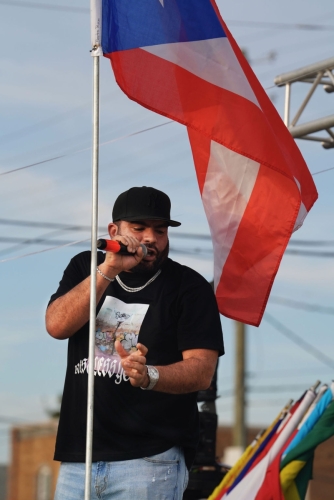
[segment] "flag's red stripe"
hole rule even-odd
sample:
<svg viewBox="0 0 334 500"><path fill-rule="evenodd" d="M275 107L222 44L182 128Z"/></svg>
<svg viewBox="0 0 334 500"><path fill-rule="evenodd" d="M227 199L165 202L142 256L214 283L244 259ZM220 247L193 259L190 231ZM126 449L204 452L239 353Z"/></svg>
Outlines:
<svg viewBox="0 0 334 500"><path fill-rule="evenodd" d="M221 279L216 291L216 295L220 312L233 319L241 320L252 325L258 326L261 320L270 291L282 257L290 236L300 205L296 188L292 189L292 183L285 177L261 165L253 191L240 224L233 244L221 275ZM251 233L252 239L248 238Z"/></svg>
<svg viewBox="0 0 334 500"><path fill-rule="evenodd" d="M289 167L294 176L298 179L302 189L301 193L303 202L309 212L317 198L312 177L307 166L288 129L281 119L276 109L264 90L253 71L223 20L219 12L214 0L210 0L221 23L236 56L243 70L264 113L268 119L267 123L274 133L279 131L280 148L289 162Z"/></svg>
<svg viewBox="0 0 334 500"><path fill-rule="evenodd" d="M193 158L198 182L201 195L203 191L210 155L211 140L205 136L197 132L190 128L187 129L188 133L189 139L193 154Z"/></svg>
<svg viewBox="0 0 334 500"><path fill-rule="evenodd" d="M286 131L284 124L275 131L259 107L245 98L209 83L184 69L141 49L131 50L113 53L111 57L113 67L119 85L128 96L146 107L180 122L201 132L215 141L238 153L270 167L291 178L290 162L301 162L305 168L304 160L301 155L291 154L297 149L290 134L288 134L291 147L281 147L284 140L281 133Z"/></svg>

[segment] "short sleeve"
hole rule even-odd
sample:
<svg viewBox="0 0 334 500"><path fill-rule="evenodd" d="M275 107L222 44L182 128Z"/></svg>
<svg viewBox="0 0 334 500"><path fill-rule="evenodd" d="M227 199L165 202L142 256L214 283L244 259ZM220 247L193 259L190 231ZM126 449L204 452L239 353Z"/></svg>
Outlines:
<svg viewBox="0 0 334 500"><path fill-rule="evenodd" d="M223 335L219 313L216 300L211 286L202 276L188 268L184 269L178 300L179 319L177 328L178 346L181 351L192 349L207 349L218 350L220 355L224 354L224 350Z"/></svg>
<svg viewBox="0 0 334 500"><path fill-rule="evenodd" d="M58 288L56 292L52 295L50 299L49 304L58 298L64 295L85 279L90 275L90 260L91 252L87 251L79 254L72 258L64 272ZM102 252L98 252L98 264L102 262L104 258L104 254Z"/></svg>

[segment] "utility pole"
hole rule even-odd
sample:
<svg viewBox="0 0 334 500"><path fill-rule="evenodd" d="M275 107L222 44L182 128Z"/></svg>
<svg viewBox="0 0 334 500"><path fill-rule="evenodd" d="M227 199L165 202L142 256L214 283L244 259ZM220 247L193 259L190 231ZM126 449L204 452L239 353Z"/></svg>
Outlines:
<svg viewBox="0 0 334 500"><path fill-rule="evenodd" d="M246 367L245 369L246 361L246 329L245 324L236 321L235 326L235 403L233 437L233 446L245 449L246 447L246 434L245 411L245 400L246 394L245 379Z"/></svg>

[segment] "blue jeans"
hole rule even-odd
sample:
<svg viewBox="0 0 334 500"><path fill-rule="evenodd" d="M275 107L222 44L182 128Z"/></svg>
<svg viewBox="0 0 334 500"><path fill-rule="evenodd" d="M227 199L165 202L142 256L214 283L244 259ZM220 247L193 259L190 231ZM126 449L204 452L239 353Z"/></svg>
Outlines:
<svg viewBox="0 0 334 500"><path fill-rule="evenodd" d="M176 446L166 451L153 456L130 460L110 462L94 462L92 465L91 500L181 500L188 481L188 473L185 463L182 449ZM55 500L84 500L85 463L78 463L62 462L60 469L55 496Z"/></svg>

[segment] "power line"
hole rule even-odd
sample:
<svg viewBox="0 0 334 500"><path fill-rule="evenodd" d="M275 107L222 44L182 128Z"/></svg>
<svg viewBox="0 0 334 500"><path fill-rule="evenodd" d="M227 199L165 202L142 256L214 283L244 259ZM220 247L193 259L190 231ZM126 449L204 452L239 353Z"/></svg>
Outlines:
<svg viewBox="0 0 334 500"><path fill-rule="evenodd" d="M82 111L89 106L88 102L79 106L74 107L62 113L45 119L31 125L29 125L18 130L5 133L5 134L0 135L0 143L7 143L12 140L20 139L24 136L28 135L42 128L45 129L46 126L53 125L62 121L75 113Z"/></svg>
<svg viewBox="0 0 334 500"><path fill-rule="evenodd" d="M51 240L47 238L30 238L28 239L20 237L0 237L0 243L11 243L25 245L46 245L52 243L56 246L62 247L68 245L79 246L83 246L83 245L87 247L87 242L91 239L89 238L84 240L76 241L76 242L65 240Z"/></svg>
<svg viewBox="0 0 334 500"><path fill-rule="evenodd" d="M75 245L85 241L89 241L90 239L91 238L87 238L85 239L71 242L67 244L65 244L61 246L55 246L51 247L41 250L17 256L11 257L4 259L0 260L0 263L6 262L8 261L15 260L19 259L38 254L62 248Z"/></svg>
<svg viewBox="0 0 334 500"><path fill-rule="evenodd" d="M272 316L272 315L266 312L264 315L264 320L271 324L275 329L284 335L292 341L299 347L307 352L324 364L332 369L334 368L334 360L328 356L306 341L305 340Z"/></svg>
<svg viewBox="0 0 334 500"><path fill-rule="evenodd" d="M309 257L316 257L333 258L334 256L334 252L329 252L313 251L301 250L285 249L285 254L291 255L295 255Z"/></svg>
<svg viewBox="0 0 334 500"><path fill-rule="evenodd" d="M252 386L247 386L247 393L258 393L262 394L267 393L284 393L290 391L305 391L305 384L288 384L284 385L274 385ZM230 389L219 392L219 397L225 398L230 397L234 395L234 389Z"/></svg>
<svg viewBox="0 0 334 500"><path fill-rule="evenodd" d="M50 248L13 257L1 260L0 262L16 259L68 246L81 246L89 241L89 238L77 241L59 240L54 240L46 237L26 238L0 236L0 243L12 243L16 245L42 245L53 244ZM90 231L90 227L86 226L54 223L31 221L13 220L1 218L0 224L17 226L56 229L62 231ZM171 251L177 253L211 258L212 253L212 249L195 248L191 249L187 248L170 248ZM333 258L334 252L326 252L286 249L285 253L291 255ZM211 241L210 235L191 233L179 233L173 232L169 235L173 238L201 240ZM310 240L296 240L292 243L296 245L311 245L315 246L318 242ZM320 241L319 245L331 245L333 241ZM106 235L105 228L99 227L98 231Z"/></svg>
<svg viewBox="0 0 334 500"><path fill-rule="evenodd" d="M67 231L90 231L92 227L87 225L72 224L58 223L47 221L30 221L19 219L0 218L0 225L16 226L23 227L31 227L62 230ZM334 240L290 240L289 245L298 246L330 246L334 245ZM208 234L176 232L170 231L169 235L174 238L205 240L211 241L211 236ZM105 232L105 226L97 228L101 232Z"/></svg>
<svg viewBox="0 0 334 500"><path fill-rule="evenodd" d="M2 172L0 173L1 177L3 175L5 175L22 170L38 165L46 163L62 158L68 155L62 155L54 157L48 159L37 162L20 167L8 171Z"/></svg>
<svg viewBox="0 0 334 500"><path fill-rule="evenodd" d="M50 228L66 231L91 231L91 226L80 225L74 224L69 224L49 222L29 221L13 219L0 218L0 224L3 225L15 226L24 227L32 227L43 228L52 229ZM105 230L105 228L99 228L99 232Z"/></svg>
<svg viewBox="0 0 334 500"><path fill-rule="evenodd" d="M44 238L34 238L27 240L23 238L9 237L0 237L0 242L6 243L25 244L46 244L57 243L51 247L41 250L3 259L0 262L3 263L8 261L15 260L38 254L71 246L81 246L85 242L87 243L91 237L75 241L66 241L52 240ZM170 247L170 251L175 253L208 258L212 259L212 249L203 249L199 248L191 249L185 249ZM312 256L334 256L334 255L313 252ZM298 255L310 256L311 252L298 252ZM288 249L284 253L290 253ZM107 234L103 235L107 237ZM293 254L297 254L295 251ZM87 244L85 244L86 248Z"/></svg>
<svg viewBox="0 0 334 500"><path fill-rule="evenodd" d="M283 385L279 384L281 385L266 385L252 386L248 387L248 391L250 392L257 393L276 393L290 391L303 391L307 390L307 387L305 387L305 384L289 384Z"/></svg>
<svg viewBox="0 0 334 500"><path fill-rule="evenodd" d="M323 25L319 25L308 23L291 24L291 23L260 22L256 21L229 20L228 23L233 24L239 24L243 26L260 26L260 25L269 27L286 28L313 30L326 29L334 30L334 26ZM37 2L28 2L8 0L0 0L0 4L11 6L34 8L49 10L57 10L70 11L78 13L89 13L90 9L87 8L56 4L49 4ZM9 171L0 174L3 175L35 166L61 158L65 155L60 155L51 158ZM15 131L0 138L0 143L3 137L8 135L12 138L18 135ZM334 167L317 172L311 175L315 175L334 169ZM27 127L24 131L31 133L34 129L31 127ZM45 123L53 122L51 118L50 120L45 120ZM72 152L67 154L73 154ZM274 86L268 88L273 88Z"/></svg>
<svg viewBox="0 0 334 500"><path fill-rule="evenodd" d="M262 27L266 28L298 30L315 31L334 31L334 26L327 25L323 25L300 23L282 23L262 21L246 21L234 20L225 21L228 25L232 25L248 27Z"/></svg>
<svg viewBox="0 0 334 500"><path fill-rule="evenodd" d="M21 167L16 168L0 173L0 176L9 174L25 169L38 165L49 162L71 155L91 150L91 145L89 147L54 157ZM123 139L138 135L145 132L167 125L171 123L175 123L172 119L170 121L144 129L116 138L100 143L99 146L103 146L109 144L119 141Z"/></svg>
<svg viewBox="0 0 334 500"><path fill-rule="evenodd" d="M51 162L61 158L87 151L91 150L91 146L85 148L74 151L53 157L20 167L9 170L4 172L0 172L0 176L6 175L12 173L39 165ZM171 123L178 123L173 120L167 122L140 130L133 133L122 136L103 142L99 144L100 147L115 142L155 129ZM332 166L331 168L319 171L311 174L312 176L329 171L334 169Z"/></svg>
<svg viewBox="0 0 334 500"><path fill-rule="evenodd" d="M295 380L296 378L301 377L304 379L306 374L309 374L309 368L296 368L294 369L286 369L285 368L283 372L282 369L262 370L257 370L259 371L254 370L246 371L245 375L246 375L247 380L257 380L268 379L273 378L277 380L277 378L287 378ZM224 382L226 386L231 386L233 381L232 377L224 377Z"/></svg>
<svg viewBox="0 0 334 500"><path fill-rule="evenodd" d="M0 4L9 6L29 8L56 11L61 11L85 14L89 14L90 10L89 8L78 7L54 4L50 4L34 2L30 2L11 0L0 0Z"/></svg>
<svg viewBox="0 0 334 500"><path fill-rule="evenodd" d="M34 227L39 228L54 229L73 232L78 231L90 231L92 227L87 225L69 224L50 222L30 221L14 219L0 218L0 225L16 226L21 227ZM170 236L177 238L192 239L203 240L207 240L211 241L211 236L207 234L190 233L174 232L169 232ZM98 229L99 232L104 232L106 228L101 226Z"/></svg>
<svg viewBox="0 0 334 500"><path fill-rule="evenodd" d="M0 218L0 225L4 225L26 227L33 227L51 229L57 229L67 231L90 231L92 227L87 225L72 224L58 223L47 221L30 221L19 219ZM330 246L334 245L334 240L290 240L289 245L298 246ZM170 231L169 235L175 238L193 239L202 240L207 240L211 241L211 237L209 234L176 232ZM100 232L105 231L105 226L98 227Z"/></svg>
<svg viewBox="0 0 334 500"><path fill-rule="evenodd" d="M59 114L46 118L17 130L8 132L0 135L0 144L5 143L7 144L9 141L21 139L25 136L32 134L41 129L45 130L45 127L51 126L68 119L69 115L72 118L76 114L81 113L85 111L91 106L91 100L71 108ZM108 102L113 99L115 94L119 92L117 89L103 96L104 102Z"/></svg>
<svg viewBox="0 0 334 500"><path fill-rule="evenodd" d="M334 246L334 240L290 240L288 245L295 246Z"/></svg>
<svg viewBox="0 0 334 500"><path fill-rule="evenodd" d="M334 307L327 307L316 304L312 304L285 298L272 296L268 299L272 303L281 304L281 305L296 309L301 309L305 310L309 312L318 312L320 313L334 315Z"/></svg>
<svg viewBox="0 0 334 500"><path fill-rule="evenodd" d="M20 240L22 244L45 244L46 242L50 243L52 242L57 244L45 249L16 256L7 258L0 260L0 263L9 262L7 261L16 260L38 254L71 246L82 246L89 247L88 242L90 241L90 237L82 240L68 242L56 240L49 240L41 238L35 238L30 240L26 240L23 238L0 238L0 242L5 239L5 242L18 243ZM202 252L201 257L205 256L206 250L198 249L177 249L170 246L170 252L189 255L194 256L198 256ZM107 236L106 234L101 236Z"/></svg>
<svg viewBox="0 0 334 500"><path fill-rule="evenodd" d="M321 173L329 171L334 169L334 167L332 167L327 169L319 171L318 171L312 174L312 176L317 175Z"/></svg>
<svg viewBox="0 0 334 500"><path fill-rule="evenodd" d="M51 240L47 238L37 237L28 239L20 237L0 237L0 243L13 243L19 245L44 245L52 243L57 247L70 246L84 246L87 248L90 238L74 242L66 240ZM198 255L202 253L210 252L211 254L211 249L203 249L197 248L193 249L177 248L170 247L170 251L173 252L184 254Z"/></svg>
<svg viewBox="0 0 334 500"><path fill-rule="evenodd" d="M73 232L84 231L91 231L91 226L82 225L74 224L69 224L49 222L29 221L13 219L0 218L0 225L14 226L19 227L30 227L52 229L63 231L69 231ZM204 240L211 241L211 236L207 234L190 233L176 232L170 232L169 235L173 238ZM99 233L105 232L106 228L102 226L98 228ZM50 243L50 239L46 242ZM18 242L22 244L22 241Z"/></svg>
<svg viewBox="0 0 334 500"><path fill-rule="evenodd" d="M252 28L260 27L278 29L302 30L311 31L334 31L334 26L305 23L283 23L260 21L225 20L227 24L230 25L242 26ZM79 14L89 14L91 9L87 8L56 4L50 4L35 2L26 2L14 0L0 0L0 4L10 6L46 10L71 12Z"/></svg>
<svg viewBox="0 0 334 500"><path fill-rule="evenodd" d="M276 399L256 400L248 400L246 403L247 408L250 407L257 407L255 408L264 407L273 407L273 405L278 405L282 407L285 401L281 398L283 398L282 395L280 399Z"/></svg>
<svg viewBox="0 0 334 500"><path fill-rule="evenodd" d="M21 237L12 237L0 236L0 243L6 243L38 245L42 244L45 245L51 243L60 247L72 245L81 245L81 242L75 242L66 240L55 240L48 238L39 237L26 239ZM304 256L327 257L334 258L334 252L322 252L298 250L292 250L286 249L285 254ZM199 248L195 248L191 250L187 249L171 249L172 250L179 253L190 253L195 254L208 253L212 254L212 248L205 249ZM199 235L183 233L172 233L171 236L180 238L199 239L208 240L211 238L206 235ZM78 226L73 226L71 230L78 230ZM89 229L85 227L85 231ZM38 226L42 228L42 225Z"/></svg>

